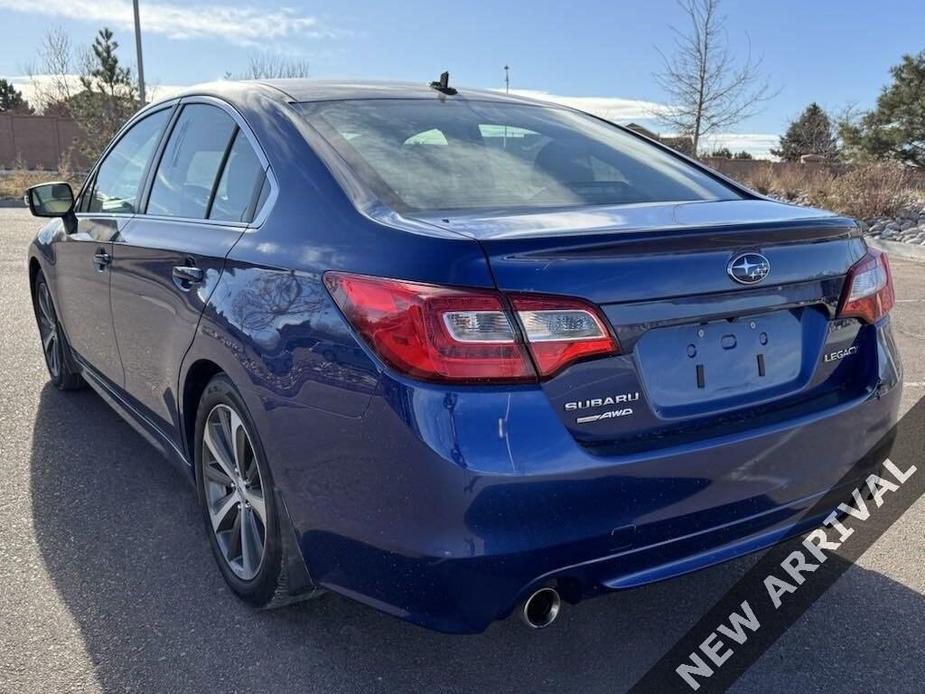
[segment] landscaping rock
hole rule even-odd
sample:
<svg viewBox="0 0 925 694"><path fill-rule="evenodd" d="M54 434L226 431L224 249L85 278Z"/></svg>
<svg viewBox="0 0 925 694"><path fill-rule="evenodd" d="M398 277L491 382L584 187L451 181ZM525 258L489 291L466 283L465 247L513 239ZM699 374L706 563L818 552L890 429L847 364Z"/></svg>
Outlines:
<svg viewBox="0 0 925 694"><path fill-rule="evenodd" d="M925 246L925 207L919 204L901 209L892 217L881 216L860 221L862 232L868 237L920 246Z"/></svg>

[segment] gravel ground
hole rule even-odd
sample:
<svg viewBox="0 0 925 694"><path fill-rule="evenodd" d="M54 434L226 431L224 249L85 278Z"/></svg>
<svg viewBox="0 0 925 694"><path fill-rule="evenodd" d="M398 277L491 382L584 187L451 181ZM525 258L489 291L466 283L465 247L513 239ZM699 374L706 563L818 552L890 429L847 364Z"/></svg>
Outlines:
<svg viewBox="0 0 925 694"><path fill-rule="evenodd" d="M513 619L494 625L480 637L454 637L431 633L335 596L273 612L255 612L240 604L225 587L211 558L190 485L90 391L64 395L48 386L28 298L25 249L38 224L23 209L0 209L0 587L0 692L207 691L550 691L612 692L625 690L752 564L749 558L654 586L604 597L566 608L554 628L534 633ZM921 500L737 683L735 691L921 691L925 672L920 643L925 627L925 500ZM893 266L900 301L893 316L906 367L905 409L925 393L925 265L895 259Z"/></svg>

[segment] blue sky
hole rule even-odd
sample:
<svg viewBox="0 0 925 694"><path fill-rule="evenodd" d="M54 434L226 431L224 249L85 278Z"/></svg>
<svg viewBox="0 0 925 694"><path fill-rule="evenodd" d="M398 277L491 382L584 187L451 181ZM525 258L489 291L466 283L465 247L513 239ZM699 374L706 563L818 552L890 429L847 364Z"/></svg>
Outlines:
<svg viewBox="0 0 925 694"><path fill-rule="evenodd" d="M662 103L666 97L651 76L660 67L657 47L671 49L670 25L684 22L675 0L608 0L476 2L353 0L184 2L180 0L141 0L146 76L152 84L182 85L211 80L245 68L250 53L261 48L309 60L313 77L429 80L448 68L455 83L484 88L503 88L503 65L510 64L512 88L541 91L559 97L597 97L614 101L578 102L596 104L619 120L643 120L634 116L646 110L635 101ZM763 55L765 69L780 92L760 113L732 129L742 136L729 142L759 149L811 100L836 111L850 104L868 108L888 79L888 69L904 54L925 50L925 1L883 0L874 4L857 0L779 0L759 2L728 0L724 5L730 42L735 50ZM120 40L122 61L134 63L130 0L66 0L42 3L35 0L0 0L0 23L4 28L0 57L0 76L21 76L34 57L46 29L62 27L77 45L89 45L97 28L108 23Z"/></svg>

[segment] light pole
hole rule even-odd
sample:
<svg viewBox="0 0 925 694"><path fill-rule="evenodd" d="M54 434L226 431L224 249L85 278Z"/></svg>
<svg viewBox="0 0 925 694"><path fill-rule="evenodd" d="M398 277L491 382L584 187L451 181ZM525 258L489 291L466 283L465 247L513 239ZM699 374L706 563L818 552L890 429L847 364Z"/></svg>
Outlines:
<svg viewBox="0 0 925 694"><path fill-rule="evenodd" d="M139 0L133 0L135 37L136 47L138 76L139 94L141 104L143 107L146 101L145 86L142 52L141 34L139 8Z"/></svg>
<svg viewBox="0 0 925 694"><path fill-rule="evenodd" d="M509 94L509 65L506 64L504 67L505 73L505 88L506 94ZM506 149L507 143L508 129L505 123L503 134L503 144L502 142L503 149Z"/></svg>

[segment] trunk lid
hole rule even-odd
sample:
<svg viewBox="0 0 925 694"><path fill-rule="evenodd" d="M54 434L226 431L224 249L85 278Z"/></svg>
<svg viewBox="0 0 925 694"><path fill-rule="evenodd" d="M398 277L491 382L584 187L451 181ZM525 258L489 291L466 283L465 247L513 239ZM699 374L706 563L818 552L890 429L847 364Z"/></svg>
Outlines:
<svg viewBox="0 0 925 694"><path fill-rule="evenodd" d="M824 211L761 200L642 205L511 215L489 215L425 220L478 240L484 249L498 288L510 292L534 292L580 297L599 305L620 342L622 355L572 364L543 385L563 422L577 439L591 447L619 444L619 450L665 446L697 436L708 436L795 412L834 397L847 397L867 387L862 369L840 369L842 358L827 360L826 356L859 345L848 361L855 360L865 333L858 321L833 320L845 276L867 250L854 221ZM732 260L746 253L761 254L771 268L766 277L753 284L741 284L727 270Z"/></svg>
<svg viewBox="0 0 925 694"><path fill-rule="evenodd" d="M761 200L730 201L639 205L525 214L430 218L425 221L478 240L485 250L499 289L514 291L533 291L582 297L598 304L621 303L749 289L730 280L725 266L734 252L762 248L772 267L770 276L757 286L781 285L843 274L854 260L850 248L860 247L855 222L824 211Z"/></svg>

